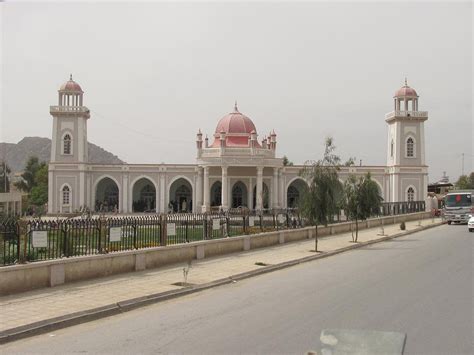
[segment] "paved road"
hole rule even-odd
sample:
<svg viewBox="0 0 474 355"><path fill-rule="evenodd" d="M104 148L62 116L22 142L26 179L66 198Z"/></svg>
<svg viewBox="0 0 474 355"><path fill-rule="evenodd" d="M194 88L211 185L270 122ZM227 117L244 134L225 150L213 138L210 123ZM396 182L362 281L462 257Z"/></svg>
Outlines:
<svg viewBox="0 0 474 355"><path fill-rule="evenodd" d="M19 353L36 353L59 354L77 352L106 353L254 353L302 353L320 347L319 336L322 329L333 328L397 331L407 333L406 354L473 354L473 233L468 233L466 226L445 226L440 227L398 239L297 266L185 297L154 305L131 312L5 345L1 350L2 354Z"/></svg>

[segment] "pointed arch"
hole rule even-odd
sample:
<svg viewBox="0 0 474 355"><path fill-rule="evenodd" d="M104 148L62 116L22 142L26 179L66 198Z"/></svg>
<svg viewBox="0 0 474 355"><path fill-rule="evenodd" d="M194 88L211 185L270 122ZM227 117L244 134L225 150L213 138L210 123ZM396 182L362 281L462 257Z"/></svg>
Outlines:
<svg viewBox="0 0 474 355"><path fill-rule="evenodd" d="M286 194L287 208L294 208L298 207L299 202L304 194L308 188L308 184L307 181L300 177L296 177L290 181L288 185L287 184Z"/></svg>
<svg viewBox="0 0 474 355"><path fill-rule="evenodd" d="M232 188L231 193L231 204L232 208L243 207L248 207L248 193L246 184L240 180L236 182L235 182Z"/></svg>
<svg viewBox="0 0 474 355"><path fill-rule="evenodd" d="M210 203L211 207L221 206L222 202L222 182L219 180L213 183L210 189Z"/></svg>
<svg viewBox="0 0 474 355"><path fill-rule="evenodd" d="M93 192L94 192L94 210L96 211L109 212L118 211L120 208L121 185L119 183L115 178L109 175L103 175L95 181Z"/></svg>
<svg viewBox="0 0 474 355"><path fill-rule="evenodd" d="M131 184L131 204L132 202L131 209L134 212L152 212L156 211L156 203L157 189L156 185L153 180L149 177L145 175L141 175L134 179Z"/></svg>
<svg viewBox="0 0 474 355"><path fill-rule="evenodd" d="M171 210L175 212L192 212L193 200L194 186L191 180L185 176L181 175L173 178L168 185L168 210Z"/></svg>

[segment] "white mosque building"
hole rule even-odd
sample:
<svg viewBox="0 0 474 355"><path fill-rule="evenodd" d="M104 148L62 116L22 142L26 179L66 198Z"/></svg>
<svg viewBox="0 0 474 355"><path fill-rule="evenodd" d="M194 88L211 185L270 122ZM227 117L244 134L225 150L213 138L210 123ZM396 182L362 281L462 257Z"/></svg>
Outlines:
<svg viewBox="0 0 474 355"><path fill-rule="evenodd" d="M175 211L204 212L216 208L226 209L244 206L251 209L284 208L295 206L307 183L299 175L303 165L284 166L283 160L276 155L277 137L274 131L265 139L259 141L256 126L250 118L240 112L235 104L234 110L220 119L210 141L199 131L196 138L197 155L194 164L97 164L89 162L87 144L87 123L91 115L83 100L83 89L71 79L63 84L58 91L58 105L49 107L53 122L51 156L49 167L49 180L48 213L71 213L86 207L94 211L104 210L125 213L153 211L159 213L167 213L172 207ZM427 192L428 178L428 168L425 164L425 146L424 123L428 118L428 112L418 110L418 94L406 84L395 93L393 110L384 116L388 127L387 144L387 164L383 166L356 166L342 167L339 175L342 182L351 174L359 176L370 172L386 202L394 202L424 200Z"/></svg>

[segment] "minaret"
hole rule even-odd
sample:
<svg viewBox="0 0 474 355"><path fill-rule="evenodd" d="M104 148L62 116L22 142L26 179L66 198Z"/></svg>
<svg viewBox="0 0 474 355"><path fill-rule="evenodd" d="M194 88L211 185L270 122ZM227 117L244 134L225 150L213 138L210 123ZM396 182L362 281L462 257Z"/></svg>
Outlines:
<svg viewBox="0 0 474 355"><path fill-rule="evenodd" d="M405 190L410 189L415 191L416 200L424 200L427 187L427 181L420 182L415 179L415 171L427 170L425 163L425 146L424 123L428 118L428 111L419 111L419 97L416 91L407 84L406 78L405 83L395 94L393 98L394 110L386 115L385 119L388 125L387 156L387 166L389 167L391 176L389 198L387 202L407 201L407 194Z"/></svg>
<svg viewBox="0 0 474 355"><path fill-rule="evenodd" d="M201 157L203 144L202 133L200 129L199 129L197 134L196 137L197 155L198 159L199 158Z"/></svg>
<svg viewBox="0 0 474 355"><path fill-rule="evenodd" d="M276 136L277 136L274 130L272 130L270 137L271 138L270 141L271 143L270 144L271 150L275 151L276 149Z"/></svg>
<svg viewBox="0 0 474 355"><path fill-rule="evenodd" d="M87 173L88 152L87 131L87 121L90 116L89 109L83 105L83 91L78 83L74 81L71 75L69 80L62 85L58 91L58 106L50 106L50 113L53 118L53 123L51 153L51 158L48 171L48 213L70 213L87 205L91 208L87 188L90 184L90 177ZM75 171L69 168L75 164Z"/></svg>
<svg viewBox="0 0 474 355"><path fill-rule="evenodd" d="M83 105L83 91L78 83L73 80L71 74L69 80L62 85L58 91L58 106L50 106L50 113L53 117L53 125L51 155L51 162L78 162L83 163L88 161L87 136L87 121L90 116L89 109Z"/></svg>

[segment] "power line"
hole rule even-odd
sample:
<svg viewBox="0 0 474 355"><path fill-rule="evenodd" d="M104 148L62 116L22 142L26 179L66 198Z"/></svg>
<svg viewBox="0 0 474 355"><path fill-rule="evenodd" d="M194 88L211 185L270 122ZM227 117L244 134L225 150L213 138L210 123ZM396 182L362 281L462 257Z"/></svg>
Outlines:
<svg viewBox="0 0 474 355"><path fill-rule="evenodd" d="M109 122L113 122L113 124L121 126L127 129L128 130L140 135L150 138L154 140L158 140L159 142L170 143L184 143L189 144L190 141L188 140L173 139L165 138L161 136L152 135L148 133L141 131L137 130L134 128L128 126L120 122L115 119L114 120L110 119L107 117L96 111L94 111L94 114L105 120Z"/></svg>

